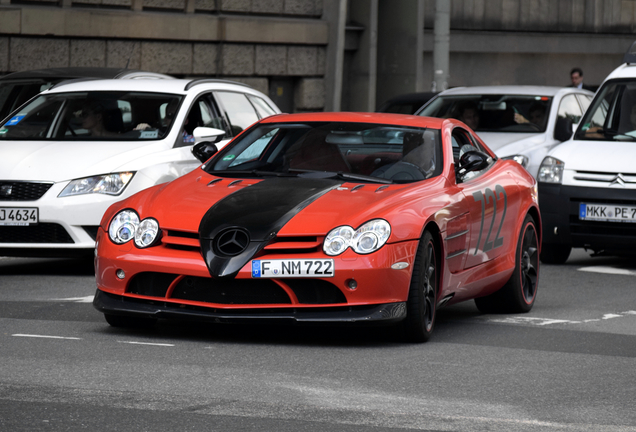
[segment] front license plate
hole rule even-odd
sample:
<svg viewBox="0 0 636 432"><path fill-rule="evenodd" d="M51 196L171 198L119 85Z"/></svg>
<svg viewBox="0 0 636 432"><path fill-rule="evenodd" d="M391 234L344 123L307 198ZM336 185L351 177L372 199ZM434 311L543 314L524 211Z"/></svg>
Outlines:
<svg viewBox="0 0 636 432"><path fill-rule="evenodd" d="M636 222L636 206L600 204L591 204L581 203L579 209L579 219L584 220L608 221L617 222Z"/></svg>
<svg viewBox="0 0 636 432"><path fill-rule="evenodd" d="M252 278L283 278L314 277L334 277L334 259L275 259L273 260L252 260Z"/></svg>
<svg viewBox="0 0 636 432"><path fill-rule="evenodd" d="M18 208L0 207L0 225L17 225L26 226L38 223L38 208Z"/></svg>

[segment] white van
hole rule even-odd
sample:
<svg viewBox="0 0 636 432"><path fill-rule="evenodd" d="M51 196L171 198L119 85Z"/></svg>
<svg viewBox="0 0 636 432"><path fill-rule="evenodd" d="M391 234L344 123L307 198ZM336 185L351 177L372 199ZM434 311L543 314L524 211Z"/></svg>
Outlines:
<svg viewBox="0 0 636 432"><path fill-rule="evenodd" d="M566 262L573 247L582 247L596 254L623 254L636 252L636 41L625 55L623 64L612 72L601 85L572 138L552 149L544 159L539 169L538 177L539 197L543 228L543 240L541 260L546 263L560 264Z"/></svg>

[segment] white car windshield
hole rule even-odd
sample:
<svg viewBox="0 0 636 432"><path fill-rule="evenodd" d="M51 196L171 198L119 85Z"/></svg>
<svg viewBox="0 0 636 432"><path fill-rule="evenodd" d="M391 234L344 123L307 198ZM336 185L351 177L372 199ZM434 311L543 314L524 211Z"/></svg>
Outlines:
<svg viewBox="0 0 636 432"><path fill-rule="evenodd" d="M581 123L581 127L576 131L575 139L579 140L628 141L636 141L636 80L630 79L608 81L598 92L592 104L585 114Z"/></svg>
<svg viewBox="0 0 636 432"><path fill-rule="evenodd" d="M154 140L163 138L170 130L183 97L179 95L143 92L103 91L88 92L58 93L38 96L8 117L0 126L0 140L16 140L121 141Z"/></svg>
<svg viewBox="0 0 636 432"><path fill-rule="evenodd" d="M494 94L474 94L470 95L442 95L435 98L420 111L417 115L442 118L453 118L462 121L474 131L483 132L509 132L536 133L545 131L552 98L547 96Z"/></svg>
<svg viewBox="0 0 636 432"><path fill-rule="evenodd" d="M337 178L355 181L389 183L408 183L425 179L440 174L442 167L440 130L361 123L313 123L287 123L261 124L246 132L221 151L206 168L209 173L220 176L260 177L265 176L287 176Z"/></svg>

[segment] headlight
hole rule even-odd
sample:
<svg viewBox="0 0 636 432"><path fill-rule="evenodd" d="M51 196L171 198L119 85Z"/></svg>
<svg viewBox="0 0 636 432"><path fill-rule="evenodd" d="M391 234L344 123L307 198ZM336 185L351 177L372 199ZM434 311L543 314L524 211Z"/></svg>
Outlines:
<svg viewBox="0 0 636 432"><path fill-rule="evenodd" d="M500 159L509 160L513 160L518 163L523 167L526 168L528 163L528 157L527 157L523 155L514 155L510 156L503 157Z"/></svg>
<svg viewBox="0 0 636 432"><path fill-rule="evenodd" d="M538 176L538 181L548 183L561 184L563 178L564 162L552 157L548 156L543 161L539 169Z"/></svg>
<svg viewBox="0 0 636 432"><path fill-rule="evenodd" d="M387 221L380 219L375 219L364 224L356 230L348 226L343 226L335 228L328 233L323 244L323 251L328 255L333 256L341 254L350 246L357 254L369 254L379 249L385 244L389 237L391 232L391 227Z"/></svg>
<svg viewBox="0 0 636 432"><path fill-rule="evenodd" d="M127 242L134 238L136 233L137 228L139 225L139 216L132 210L123 210L114 217L111 222L108 230L110 239L117 244L122 244Z"/></svg>
<svg viewBox="0 0 636 432"><path fill-rule="evenodd" d="M59 195L61 197L71 196L85 194L98 193L112 195L119 195L130 181L134 174L133 172L123 172L90 177L78 179L71 181Z"/></svg>
<svg viewBox="0 0 636 432"><path fill-rule="evenodd" d="M112 220L108 229L109 237L115 244L123 244L133 239L135 244L138 248L145 248L155 245L161 237L161 232L158 221L153 218L146 218L140 222L138 215L135 211L129 209L118 212Z"/></svg>
<svg viewBox="0 0 636 432"><path fill-rule="evenodd" d="M160 233L158 222L152 218L147 218L142 221L137 228L135 235L135 245L140 248L143 248L151 246L161 237L157 235Z"/></svg>

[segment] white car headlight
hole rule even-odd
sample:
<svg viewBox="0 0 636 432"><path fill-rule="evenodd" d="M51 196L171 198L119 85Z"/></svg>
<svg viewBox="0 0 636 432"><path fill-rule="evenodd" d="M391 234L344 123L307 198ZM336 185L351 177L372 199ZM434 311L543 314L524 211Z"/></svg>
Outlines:
<svg viewBox="0 0 636 432"><path fill-rule="evenodd" d="M111 222L108 230L110 239L117 244L122 244L132 240L135 236L137 228L140 222L137 213L132 210L128 209L117 213Z"/></svg>
<svg viewBox="0 0 636 432"><path fill-rule="evenodd" d="M134 172L121 172L72 180L59 195L59 197L74 196L84 194L98 193L110 195L119 195L134 176Z"/></svg>
<svg viewBox="0 0 636 432"><path fill-rule="evenodd" d="M558 184L562 184L564 166L564 162L552 157L548 156L543 160L539 169L538 174L537 180L541 182Z"/></svg>
<svg viewBox="0 0 636 432"><path fill-rule="evenodd" d="M139 225L135 233L135 245L140 248L143 248L151 246L161 237L157 235L160 233L158 222L152 218L145 218Z"/></svg>
<svg viewBox="0 0 636 432"><path fill-rule="evenodd" d="M369 254L379 249L385 244L389 237L391 232L390 224L386 221L381 219L375 219L364 224L356 230L348 226L340 226L330 231L326 237L323 244L323 250L327 255L334 256L343 253L346 249L350 247L358 254Z"/></svg>
<svg viewBox="0 0 636 432"><path fill-rule="evenodd" d="M500 159L509 160L513 160L518 163L523 167L526 168L528 163L528 157L527 157L523 155L514 155L510 156L503 157Z"/></svg>

